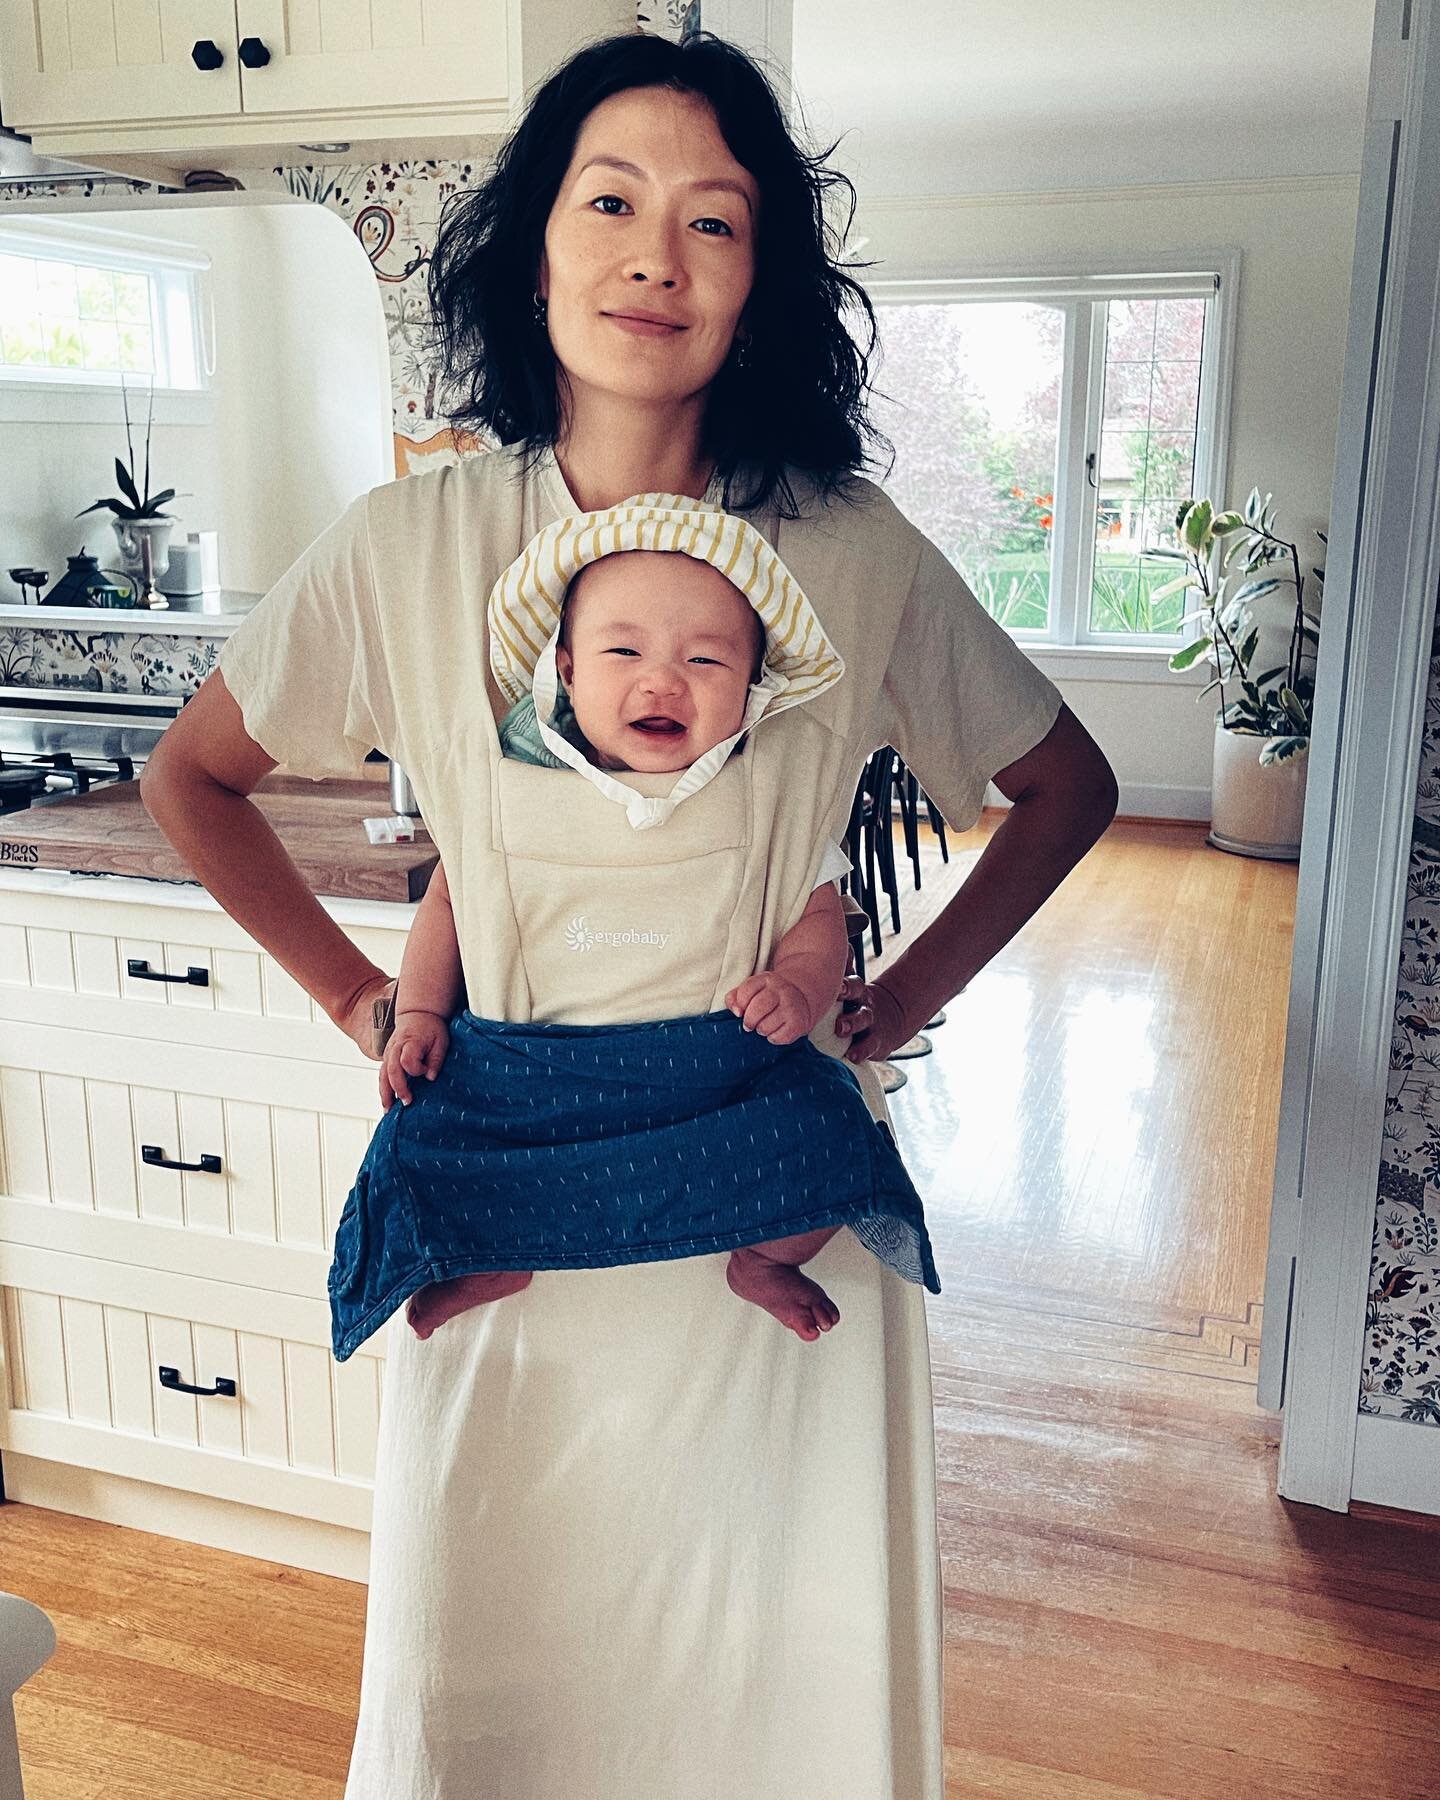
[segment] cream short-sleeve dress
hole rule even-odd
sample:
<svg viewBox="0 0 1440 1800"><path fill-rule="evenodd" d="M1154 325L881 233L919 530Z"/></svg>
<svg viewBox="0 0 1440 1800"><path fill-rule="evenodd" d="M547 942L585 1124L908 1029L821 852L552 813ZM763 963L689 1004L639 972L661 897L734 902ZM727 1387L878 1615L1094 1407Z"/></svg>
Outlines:
<svg viewBox="0 0 1440 1800"><path fill-rule="evenodd" d="M520 1295L458 1315L423 1343L406 1330L389 1339L379 1435L361 1700L345 1800L768 1800L793 1790L836 1800L942 1800L942 1617L930 1376L923 1296L842 1231L815 1258L812 1271L840 1306L841 1324L817 1343L803 1342L728 1291L721 1255L597 1270L540 1272ZM525 995L497 926L488 788L474 779L467 725L483 692L498 723L507 708L487 664L486 603L493 581L546 522L577 507L551 454L527 476L513 447L378 487L348 506L225 643L218 664L254 739L293 774L353 777L373 746L407 769L444 861L456 907L469 1006L485 1017L524 1018ZM814 845L842 835L856 780L873 749L892 743L955 831L976 822L988 778L1046 737L1062 696L981 607L947 559L867 480L827 505L794 473L802 520L749 513L801 584L846 663L845 679L811 704L832 736L817 794ZM891 1118L874 1068L852 1065L876 1117Z"/></svg>

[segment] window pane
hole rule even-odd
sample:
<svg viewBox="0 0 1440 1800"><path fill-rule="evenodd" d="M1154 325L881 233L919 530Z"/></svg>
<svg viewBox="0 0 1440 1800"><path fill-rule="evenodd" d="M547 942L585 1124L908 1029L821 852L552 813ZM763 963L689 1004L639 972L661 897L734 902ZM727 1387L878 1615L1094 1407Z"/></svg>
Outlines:
<svg viewBox="0 0 1440 1800"><path fill-rule="evenodd" d="M1088 628L1094 633L1178 634L1187 596L1179 592L1152 606L1150 592L1175 576L1174 563L1141 559L1143 548L1169 542L1175 511L1193 489L1202 348L1207 301L1190 298L1108 302L1094 567Z"/></svg>
<svg viewBox="0 0 1440 1800"><path fill-rule="evenodd" d="M882 303L876 307L882 354L871 418L895 445L895 465L884 485L898 506L946 554L993 616L1011 629L1045 630L1049 623L1051 544L1065 320L1059 307L1025 302Z"/></svg>
<svg viewBox="0 0 1440 1800"><path fill-rule="evenodd" d="M151 325L153 278L145 272L119 270L10 251L0 253L0 366L81 370L118 381L121 373L151 374L155 369L155 344Z"/></svg>
<svg viewBox="0 0 1440 1800"><path fill-rule="evenodd" d="M82 320L115 321L115 301L113 275L109 269L79 269L77 273L79 315Z"/></svg>
<svg viewBox="0 0 1440 1800"><path fill-rule="evenodd" d="M119 353L119 365L122 370L149 373L153 367L153 355L151 334L148 325L121 325L118 331Z"/></svg>
<svg viewBox="0 0 1440 1800"><path fill-rule="evenodd" d="M146 277L126 272L118 272L114 275L118 318L127 323L148 324L150 319L150 282Z"/></svg>
<svg viewBox="0 0 1440 1800"><path fill-rule="evenodd" d="M80 327L81 338L84 350L83 366L91 370L114 370L119 368L119 352L117 328L113 323L83 321Z"/></svg>

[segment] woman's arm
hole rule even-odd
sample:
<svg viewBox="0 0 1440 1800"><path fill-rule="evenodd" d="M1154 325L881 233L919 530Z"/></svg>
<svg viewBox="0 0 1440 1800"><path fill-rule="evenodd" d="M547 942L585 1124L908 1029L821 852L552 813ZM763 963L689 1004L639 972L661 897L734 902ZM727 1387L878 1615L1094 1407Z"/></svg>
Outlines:
<svg viewBox="0 0 1440 1800"><path fill-rule="evenodd" d="M210 674L165 731L147 761L138 785L146 810L208 892L318 1002L337 1025L370 1055L370 1002L390 978L353 944L311 893L281 842L247 794L277 764L244 729L241 712L218 670Z"/></svg>
<svg viewBox="0 0 1440 1800"><path fill-rule="evenodd" d="M881 998L872 1019L868 1006L840 1018L837 1033L855 1036L851 1059L882 1059L912 1036L1015 936L1105 831L1115 814L1118 792L1110 764L1075 715L1064 705L1043 741L989 778L1014 803L957 893L912 945L868 985ZM850 997L863 1000L864 985L856 981Z"/></svg>

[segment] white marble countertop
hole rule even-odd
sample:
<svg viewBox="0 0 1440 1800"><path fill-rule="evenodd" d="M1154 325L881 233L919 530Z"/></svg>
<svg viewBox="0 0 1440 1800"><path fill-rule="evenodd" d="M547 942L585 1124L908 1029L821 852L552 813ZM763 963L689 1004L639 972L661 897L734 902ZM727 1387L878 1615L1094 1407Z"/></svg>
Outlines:
<svg viewBox="0 0 1440 1800"><path fill-rule="evenodd" d="M76 897L88 895L122 903L156 904L209 912L223 911L212 895L197 883L154 878L95 873L78 873L49 869L30 869L0 865L0 888L34 892L38 895ZM326 912L339 924L386 929L408 929L418 909L419 902L381 901L319 895L317 899Z"/></svg>
<svg viewBox="0 0 1440 1800"><path fill-rule="evenodd" d="M262 598L261 594L243 590L220 589L200 594L167 596L169 604L166 608L41 606L36 604L0 604L0 627L23 627L40 630L84 628L90 632L228 636Z"/></svg>

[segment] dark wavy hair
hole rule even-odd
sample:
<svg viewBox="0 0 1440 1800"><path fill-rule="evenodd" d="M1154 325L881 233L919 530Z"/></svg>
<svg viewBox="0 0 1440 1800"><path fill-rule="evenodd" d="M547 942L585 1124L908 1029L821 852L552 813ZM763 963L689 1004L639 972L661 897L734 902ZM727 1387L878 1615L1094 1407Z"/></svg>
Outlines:
<svg viewBox="0 0 1440 1800"><path fill-rule="evenodd" d="M722 479L727 511L774 503L783 518L800 516L786 465L805 471L822 496L847 498L848 479L893 446L867 418L871 360L877 343L876 317L864 288L837 262L855 212L855 191L846 176L825 166L836 145L808 154L794 139L764 69L742 50L710 33L696 32L679 42L634 32L607 37L582 48L540 86L482 182L453 196L442 215L428 272L428 292L448 418L454 427L525 445L527 467L558 440L564 421L560 369L546 332L533 321L532 300L549 217L584 121L596 106L619 91L654 86L698 96L710 105L730 152L757 180L761 197L754 280L744 314L750 338L745 368L729 355L709 387L702 437ZM850 196L844 227L836 232L825 219L826 196L839 187ZM864 349L844 323L848 303L869 327ZM747 462L756 470L751 493L732 495L740 467Z"/></svg>

